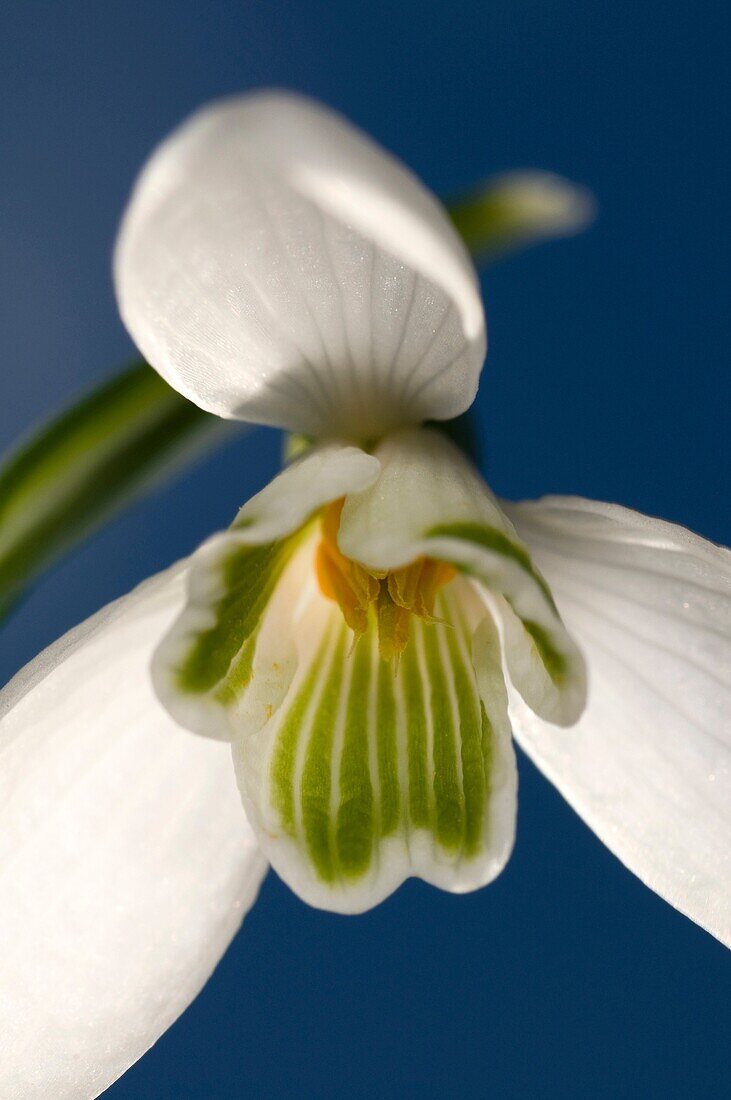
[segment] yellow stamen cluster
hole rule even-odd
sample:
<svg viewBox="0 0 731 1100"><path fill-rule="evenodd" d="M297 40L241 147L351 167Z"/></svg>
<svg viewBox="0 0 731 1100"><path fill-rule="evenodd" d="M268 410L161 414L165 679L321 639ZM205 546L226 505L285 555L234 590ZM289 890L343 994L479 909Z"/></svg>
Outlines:
<svg viewBox="0 0 731 1100"><path fill-rule="evenodd" d="M412 614L428 622L434 622L434 604L438 591L454 577L455 571L452 566L422 556L407 566L389 572L376 572L344 556L338 547L337 538L344 499L339 499L324 509L322 516L322 537L316 554L316 569L319 586L323 594L338 604L348 626L357 638L367 631L371 613L375 616L378 632L379 651L382 659L389 660L400 657L408 641L410 620Z"/></svg>

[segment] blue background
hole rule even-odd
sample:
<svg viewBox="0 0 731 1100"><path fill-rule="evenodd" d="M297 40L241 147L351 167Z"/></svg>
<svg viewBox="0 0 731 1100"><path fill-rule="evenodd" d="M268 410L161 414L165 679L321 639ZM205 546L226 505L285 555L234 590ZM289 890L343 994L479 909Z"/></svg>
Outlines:
<svg viewBox="0 0 731 1100"><path fill-rule="evenodd" d="M305 90L337 106L398 153L441 194L462 188L493 170L540 165L592 186L601 204L601 220L581 238L535 249L491 269L484 281L492 344L478 407L492 486L511 498L560 491L619 501L686 524L717 541L731 542L728 502L728 352L729 160L725 146L729 24L725 4L564 0L359 1L341 0L142 3L118 0L6 4L0 17L0 328L3 362L0 447L132 354L116 313L109 277L110 251L124 198L145 155L162 135L201 100L271 82ZM199 1000L109 1095L123 1098L324 1097L709 1097L729 1093L729 961L724 949L643 887L610 855L526 760L522 758L519 833L515 856L498 882L480 893L456 899L412 881L373 913L348 920L306 909L271 875L246 925ZM278 438L262 431L227 448L153 498L138 504L44 581L2 635L2 679L65 629L228 522L233 510L276 469Z"/></svg>

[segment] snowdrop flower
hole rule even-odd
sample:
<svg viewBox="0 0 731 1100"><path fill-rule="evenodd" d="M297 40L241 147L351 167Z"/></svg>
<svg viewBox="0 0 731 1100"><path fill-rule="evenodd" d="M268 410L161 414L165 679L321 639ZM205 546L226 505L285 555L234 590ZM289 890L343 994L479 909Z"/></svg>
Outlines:
<svg viewBox="0 0 731 1100"><path fill-rule="evenodd" d="M474 398L485 353L485 325L475 272L443 209L407 170L337 116L293 95L263 94L220 102L199 112L161 145L142 172L125 215L115 255L116 286L123 319L148 361L179 391L213 414L279 426L308 438L309 448L241 509L230 529L66 636L18 675L2 695L0 842L2 848L0 1074L2 1096L96 1096L148 1047L195 996L249 908L268 863L310 904L350 914L374 906L410 874L457 893L490 883L510 857L516 813L516 770L511 734L620 859L669 902L728 943L729 710L730 554L680 528L612 505L558 497L512 506L500 505L466 457L433 425L464 412Z"/></svg>

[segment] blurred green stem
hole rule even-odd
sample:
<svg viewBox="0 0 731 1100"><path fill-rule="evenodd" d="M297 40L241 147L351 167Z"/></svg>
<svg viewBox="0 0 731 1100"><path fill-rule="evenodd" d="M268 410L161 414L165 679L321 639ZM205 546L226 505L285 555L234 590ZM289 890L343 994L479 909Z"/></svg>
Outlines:
<svg viewBox="0 0 731 1100"><path fill-rule="evenodd" d="M165 477L177 464L190 461L197 452L224 432L227 425L205 413L173 391L150 367L141 362L104 384L67 411L37 430L0 466L0 617L8 613L32 580L59 557L154 482Z"/></svg>

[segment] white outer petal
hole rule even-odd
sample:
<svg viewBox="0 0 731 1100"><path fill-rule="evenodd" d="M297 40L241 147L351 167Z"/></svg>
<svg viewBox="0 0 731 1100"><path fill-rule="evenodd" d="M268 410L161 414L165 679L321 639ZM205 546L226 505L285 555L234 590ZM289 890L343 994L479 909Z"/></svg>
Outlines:
<svg viewBox="0 0 731 1100"><path fill-rule="evenodd" d="M123 220L115 254L115 281L122 318L144 355L171 385L200 406L219 415L271 424L316 435L342 434L358 440L380 435L394 425L455 416L472 404L485 351L484 318L474 269L464 246L440 204L405 167L335 113L302 97L267 91L216 102L197 112L157 148L140 176Z"/></svg>
<svg viewBox="0 0 731 1100"><path fill-rule="evenodd" d="M515 699L514 732L520 744L609 848L655 892L731 947L731 554L678 526L616 506L578 499L557 497L510 507L511 518L550 582L562 613L587 656L590 684L587 709L575 729L561 730L541 722Z"/></svg>
<svg viewBox="0 0 731 1100"><path fill-rule="evenodd" d="M94 1098L140 1057L190 1003L208 978L254 900L266 866L242 811L228 749L179 730L154 698L147 668L152 648L182 602L183 567L178 566L150 580L69 633L19 673L0 695L0 1094L4 1100Z"/></svg>

